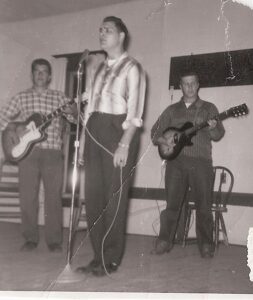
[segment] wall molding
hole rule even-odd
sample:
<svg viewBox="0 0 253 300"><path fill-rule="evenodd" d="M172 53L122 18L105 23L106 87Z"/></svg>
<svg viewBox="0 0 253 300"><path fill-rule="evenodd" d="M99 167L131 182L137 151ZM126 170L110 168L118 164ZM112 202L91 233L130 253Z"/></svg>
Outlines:
<svg viewBox="0 0 253 300"><path fill-rule="evenodd" d="M131 199L135 199L152 200L161 200L165 201L166 197L165 196L165 190L162 188L151 188L137 187L133 187L130 189L129 196ZM228 203L228 205L239 206L249 207L253 207L253 193L238 193L234 192L236 193L232 193L231 197ZM65 207L69 207L71 202L71 196L70 194L67 194L63 195L63 206Z"/></svg>
<svg viewBox="0 0 253 300"><path fill-rule="evenodd" d="M165 194L165 190L161 188L152 188L133 187L130 191L130 198L138 199L157 200L165 200L166 198ZM231 197L228 203L228 205L241 206L246 206L253 207L253 194L251 193L238 193L234 192L236 193L232 193Z"/></svg>

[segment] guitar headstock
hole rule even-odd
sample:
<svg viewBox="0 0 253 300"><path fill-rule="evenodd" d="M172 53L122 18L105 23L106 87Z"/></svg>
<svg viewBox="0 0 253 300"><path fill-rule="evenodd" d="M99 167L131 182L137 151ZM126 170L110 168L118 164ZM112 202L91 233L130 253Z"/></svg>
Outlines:
<svg viewBox="0 0 253 300"><path fill-rule="evenodd" d="M247 106L244 102L244 104L230 108L228 111L228 115L232 117L237 117L245 115L247 115L249 111Z"/></svg>

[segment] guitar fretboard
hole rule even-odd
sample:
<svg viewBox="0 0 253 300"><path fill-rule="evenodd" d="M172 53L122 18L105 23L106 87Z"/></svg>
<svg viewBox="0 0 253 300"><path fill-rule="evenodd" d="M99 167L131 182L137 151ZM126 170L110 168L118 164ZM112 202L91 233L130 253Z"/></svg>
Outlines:
<svg viewBox="0 0 253 300"><path fill-rule="evenodd" d="M188 135L194 134L194 133L203 128L209 126L208 122L211 120L222 121L230 117L237 117L248 114L248 108L246 104L244 102L244 104L234 107L231 108L217 115L206 121L199 124L197 124L190 128L185 131L185 134Z"/></svg>
<svg viewBox="0 0 253 300"><path fill-rule="evenodd" d="M49 114L46 117L45 115L44 121L39 127L39 128L43 128L44 126L54 118L58 116L62 113L65 108L73 104L74 102L74 100L72 100L67 103L61 106L54 111Z"/></svg>

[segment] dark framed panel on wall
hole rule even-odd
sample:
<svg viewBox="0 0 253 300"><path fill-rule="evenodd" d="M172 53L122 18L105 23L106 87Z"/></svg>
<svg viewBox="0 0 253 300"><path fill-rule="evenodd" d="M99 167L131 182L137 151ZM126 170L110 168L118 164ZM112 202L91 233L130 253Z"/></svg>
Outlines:
<svg viewBox="0 0 253 300"><path fill-rule="evenodd" d="M198 73L201 87L217 87L228 86L249 85L253 85L253 49L245 49L243 50L229 51L194 55L171 57L170 69L169 88L179 89L179 79L180 73L190 69L195 71Z"/></svg>

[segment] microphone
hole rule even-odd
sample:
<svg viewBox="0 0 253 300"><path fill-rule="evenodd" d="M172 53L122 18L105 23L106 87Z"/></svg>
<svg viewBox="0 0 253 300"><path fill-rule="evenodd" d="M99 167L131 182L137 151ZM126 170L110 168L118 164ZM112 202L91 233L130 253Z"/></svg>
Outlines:
<svg viewBox="0 0 253 300"><path fill-rule="evenodd" d="M79 66L86 60L89 54L89 50L87 49L85 49L81 56L78 65L79 63Z"/></svg>

